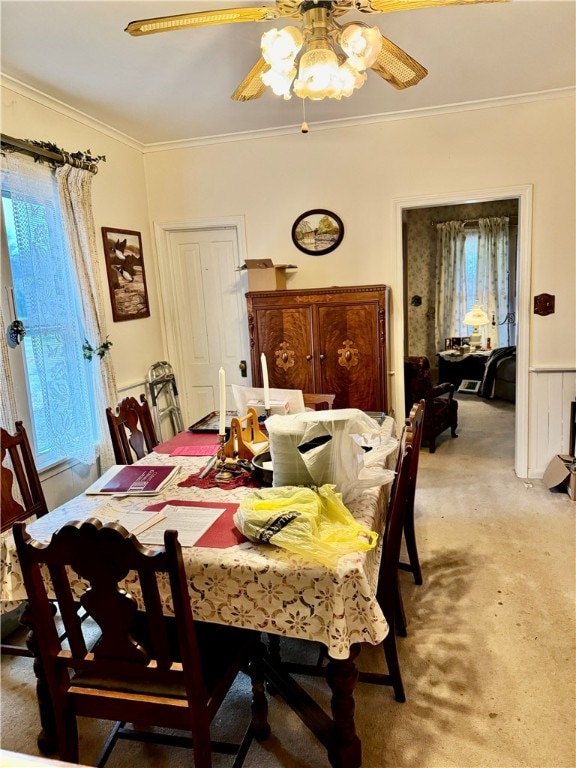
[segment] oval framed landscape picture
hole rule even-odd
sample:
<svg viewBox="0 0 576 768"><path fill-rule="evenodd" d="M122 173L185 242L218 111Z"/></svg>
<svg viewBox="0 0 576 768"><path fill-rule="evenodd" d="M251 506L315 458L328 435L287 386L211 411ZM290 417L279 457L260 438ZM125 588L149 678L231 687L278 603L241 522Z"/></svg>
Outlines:
<svg viewBox="0 0 576 768"><path fill-rule="evenodd" d="M333 212L323 209L314 209L304 213L296 219L292 227L292 238L296 247L303 252L310 255L324 255L336 249L340 244L344 235L344 228L342 220Z"/></svg>

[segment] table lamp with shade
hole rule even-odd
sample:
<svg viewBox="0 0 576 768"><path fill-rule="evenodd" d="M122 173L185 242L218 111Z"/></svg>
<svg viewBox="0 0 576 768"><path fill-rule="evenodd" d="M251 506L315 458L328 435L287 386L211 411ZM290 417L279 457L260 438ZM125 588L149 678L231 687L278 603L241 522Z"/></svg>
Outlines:
<svg viewBox="0 0 576 768"><path fill-rule="evenodd" d="M463 320L463 325L473 326L473 332L470 337L470 344L471 348L477 348L481 347L481 337L479 328L484 325L488 325L490 321L487 315L477 302L466 314Z"/></svg>

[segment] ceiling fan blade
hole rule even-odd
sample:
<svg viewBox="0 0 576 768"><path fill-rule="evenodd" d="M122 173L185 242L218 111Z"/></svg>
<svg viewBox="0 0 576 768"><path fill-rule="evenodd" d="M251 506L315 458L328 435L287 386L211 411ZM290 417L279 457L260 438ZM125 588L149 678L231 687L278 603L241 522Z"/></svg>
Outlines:
<svg viewBox="0 0 576 768"><path fill-rule="evenodd" d="M266 89L266 87L261 78L261 74L269 70L271 66L261 57L250 71L231 96L232 100L239 101L245 101L257 99L262 96Z"/></svg>
<svg viewBox="0 0 576 768"><path fill-rule="evenodd" d="M384 13L405 10L414 10L426 8L447 6L452 5L467 5L480 3L497 2L508 2L511 0L369 0L369 5L372 12Z"/></svg>
<svg viewBox="0 0 576 768"><path fill-rule="evenodd" d="M255 7L253 8L234 8L197 12L172 16L167 16L133 21L128 24L125 31L134 36L138 36L173 30L212 25L245 22L264 21L276 19L280 15L276 7Z"/></svg>
<svg viewBox="0 0 576 768"><path fill-rule="evenodd" d="M382 36L382 47L375 62L370 68L397 89L404 89L415 85L423 79L428 73L426 69L390 40Z"/></svg>

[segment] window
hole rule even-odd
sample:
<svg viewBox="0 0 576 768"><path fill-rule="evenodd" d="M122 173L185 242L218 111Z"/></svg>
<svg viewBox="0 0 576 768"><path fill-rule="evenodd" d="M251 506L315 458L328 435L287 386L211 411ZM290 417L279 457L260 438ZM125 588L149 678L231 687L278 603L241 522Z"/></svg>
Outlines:
<svg viewBox="0 0 576 768"><path fill-rule="evenodd" d="M26 393L19 392L19 417L30 423L37 467L41 469L60 461L73 458L86 461L94 449L96 428L92 394L93 390L92 369L83 356L82 345L85 338L80 295L65 238L56 183L52 170L44 165L35 164L26 158L22 162L22 171L2 171L2 208L9 263L3 262L3 286L8 287L10 279L13 297L12 313L23 322L26 332L21 344L14 351L14 357L21 355ZM23 393L27 405L29 420L20 411Z"/></svg>
<svg viewBox="0 0 576 768"><path fill-rule="evenodd" d="M517 226L512 224L509 228L509 249L507 257L506 284L506 301L501 310L501 317L496 318L495 313L491 313L492 324L486 334L489 338L492 333L491 343L495 345L515 345L515 302L516 293L515 286L516 270ZM466 293L468 310L477 300L481 303L484 309L489 309L486 297L486 288L481 288L482 279L478 276L479 268L479 230L475 228L466 229L465 236Z"/></svg>
<svg viewBox="0 0 576 768"><path fill-rule="evenodd" d="M477 293L478 252L478 242L479 234L477 229L465 231L465 251L466 285L465 289L466 293L468 308L471 308L478 298Z"/></svg>

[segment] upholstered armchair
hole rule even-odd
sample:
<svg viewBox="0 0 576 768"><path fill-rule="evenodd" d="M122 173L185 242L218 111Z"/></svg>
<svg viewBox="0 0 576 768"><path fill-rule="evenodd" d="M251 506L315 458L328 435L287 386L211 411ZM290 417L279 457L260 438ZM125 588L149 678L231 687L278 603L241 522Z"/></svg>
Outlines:
<svg viewBox="0 0 576 768"><path fill-rule="evenodd" d="M436 446L436 437L446 430L450 428L452 437L456 438L458 402L454 398L454 385L447 382L434 385L431 378L430 364L428 358L423 356L405 358L405 398L406 414L408 415L414 403L425 400L425 411L422 438L422 443L427 444L430 453L434 453Z"/></svg>

